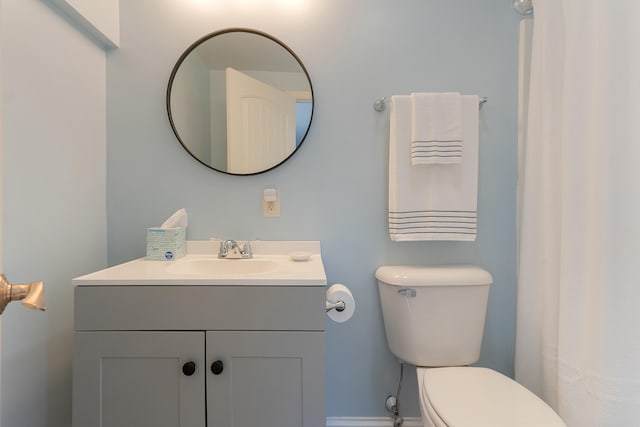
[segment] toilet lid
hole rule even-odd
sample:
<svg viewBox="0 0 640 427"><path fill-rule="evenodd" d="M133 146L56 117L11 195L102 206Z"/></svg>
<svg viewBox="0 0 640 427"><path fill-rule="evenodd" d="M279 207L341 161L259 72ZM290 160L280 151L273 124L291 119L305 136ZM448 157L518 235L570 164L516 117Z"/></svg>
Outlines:
<svg viewBox="0 0 640 427"><path fill-rule="evenodd" d="M447 367L445 368L418 368L418 377L420 388L420 399L424 415L433 418L434 424L449 427L541 427L567 427L558 415L543 401L520 384L497 372L486 368L468 367Z"/></svg>

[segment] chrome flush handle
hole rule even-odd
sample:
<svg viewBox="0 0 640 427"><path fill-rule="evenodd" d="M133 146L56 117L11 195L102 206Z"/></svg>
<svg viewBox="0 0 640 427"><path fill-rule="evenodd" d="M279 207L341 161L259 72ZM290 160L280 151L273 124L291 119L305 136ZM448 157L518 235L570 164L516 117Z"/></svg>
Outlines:
<svg viewBox="0 0 640 427"><path fill-rule="evenodd" d="M417 293L416 289L408 288L402 288L404 289L400 289L397 291L399 295L408 298L415 298L417 294Z"/></svg>

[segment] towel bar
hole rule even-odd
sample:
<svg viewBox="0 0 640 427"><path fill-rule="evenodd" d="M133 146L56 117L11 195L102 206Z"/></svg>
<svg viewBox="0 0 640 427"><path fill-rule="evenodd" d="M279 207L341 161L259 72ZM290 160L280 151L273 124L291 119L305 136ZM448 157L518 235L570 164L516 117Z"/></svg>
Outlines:
<svg viewBox="0 0 640 427"><path fill-rule="evenodd" d="M390 101L390 98L384 97L376 100L375 101L373 105L374 110L380 112L384 111L386 107L386 103L387 105ZM479 102L479 103L481 107L484 103L488 102L488 97L480 97Z"/></svg>

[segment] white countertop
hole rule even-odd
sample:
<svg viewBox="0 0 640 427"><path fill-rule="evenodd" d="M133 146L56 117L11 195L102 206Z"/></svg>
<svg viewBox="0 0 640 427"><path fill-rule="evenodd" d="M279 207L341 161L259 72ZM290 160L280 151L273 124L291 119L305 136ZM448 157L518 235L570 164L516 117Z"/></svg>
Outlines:
<svg viewBox="0 0 640 427"><path fill-rule="evenodd" d="M221 260L217 258L219 241L187 241L187 255L174 261L157 261L141 258L75 278L72 282L76 286L107 286L167 285L260 286L264 285L275 286L325 286L327 281L321 257L320 242L314 241L252 241L253 260L274 262L278 265L266 272L235 274L226 273L220 276L200 274L171 272L169 268L179 263L210 259L212 263L216 262L233 263L239 266L252 260L235 259ZM309 253L309 259L305 261L293 261L290 254Z"/></svg>

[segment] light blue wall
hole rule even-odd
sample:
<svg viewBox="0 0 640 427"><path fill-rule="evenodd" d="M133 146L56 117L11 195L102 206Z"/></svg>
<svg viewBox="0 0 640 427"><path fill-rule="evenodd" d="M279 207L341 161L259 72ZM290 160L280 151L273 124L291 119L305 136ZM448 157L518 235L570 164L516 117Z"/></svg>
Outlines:
<svg viewBox="0 0 640 427"><path fill-rule="evenodd" d="M2 111L2 161L1 167L3 190L3 271L12 283L22 283L40 280L45 282L46 312L32 311L15 302L11 303L2 314L2 403L0 424L4 427L48 427L71 426L71 369L73 314L73 295L72 278L105 267L107 261L106 228L106 62L104 50L71 25L62 14L42 0L0 0L0 16Z"/></svg>
<svg viewBox="0 0 640 427"><path fill-rule="evenodd" d="M382 264L475 263L488 269L494 277L481 363L511 375L513 368L515 305L515 232L517 41L518 19L507 0L300 0L298 7L285 8L278 2L138 0L121 2L121 47L107 55L108 154L108 247L110 265L145 255L145 227L157 225L177 209L185 206L190 216L188 239L206 239L213 236L238 239L321 240L328 282L349 285L358 303L356 315L346 324L327 323L328 416L384 416L384 398L397 387L397 363L386 346L374 272ZM171 132L165 109L165 92L169 73L183 50L199 37L216 30L236 26L256 28L271 34L288 44L305 63L314 85L316 108L309 136L295 156L280 168L258 176L238 177L221 174L201 166L183 150ZM456 91L490 97L482 110L479 191L479 231L476 243L392 243L386 227L389 116L372 110L375 98L416 91ZM264 187L278 187L281 197L281 218L265 220L261 215L261 194ZM409 368L401 399L404 416L418 416L415 372Z"/></svg>

